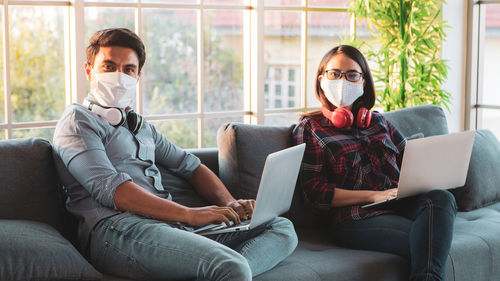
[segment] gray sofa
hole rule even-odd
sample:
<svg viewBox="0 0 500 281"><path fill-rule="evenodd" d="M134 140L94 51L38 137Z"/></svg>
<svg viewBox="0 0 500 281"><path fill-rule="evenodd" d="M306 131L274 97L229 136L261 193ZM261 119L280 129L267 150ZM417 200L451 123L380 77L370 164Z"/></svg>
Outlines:
<svg viewBox="0 0 500 281"><path fill-rule="evenodd" d="M57 177L50 143L42 138L0 141L0 176L2 180L0 187L0 280L125 280L116 277L103 275L95 270L76 249L76 220L63 209L65 197ZM453 191L459 206L451 252L447 264L447 280L491 280L500 280L500 144L491 132L481 129L476 135L466 185ZM322 226L325 219L317 215L304 204L296 191L290 211L284 215L293 221L299 237L299 245L293 254L273 269L255 278L255 280L407 280L408 264L406 260L394 255L376 252L352 250L339 247L332 243L326 231ZM232 123L224 126L218 132L218 149L196 149L191 151L200 157L205 164L218 173L235 197L255 197L266 154L290 146L290 133L294 126L261 126ZM383 114L406 136L428 136L448 133L446 119L442 110L435 106L419 106ZM186 205L196 206L205 204L185 182L173 177L167 170L162 170L163 184L169 186L175 200Z"/></svg>

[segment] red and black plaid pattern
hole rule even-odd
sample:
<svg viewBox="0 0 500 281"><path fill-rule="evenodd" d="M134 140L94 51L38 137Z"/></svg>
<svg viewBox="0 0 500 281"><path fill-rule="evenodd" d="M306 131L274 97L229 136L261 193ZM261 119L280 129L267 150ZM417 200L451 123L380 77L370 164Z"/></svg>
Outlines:
<svg viewBox="0 0 500 281"><path fill-rule="evenodd" d="M335 188L339 188L351 190L384 190L397 187L400 171L401 161L406 140L396 128L391 124L379 113L373 111L371 125L365 129L342 129L334 127L330 120L326 118L316 118L304 117L293 131L293 140L296 144L307 143L299 178L305 201L317 209L325 211L332 211L334 224L349 219L360 219L389 212L385 210L371 209L362 209L359 205L337 208L331 208Z"/></svg>

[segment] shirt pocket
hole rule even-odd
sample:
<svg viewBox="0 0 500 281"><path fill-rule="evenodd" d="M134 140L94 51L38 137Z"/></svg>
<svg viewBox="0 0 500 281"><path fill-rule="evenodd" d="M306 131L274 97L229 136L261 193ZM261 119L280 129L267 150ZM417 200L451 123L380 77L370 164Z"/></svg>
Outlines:
<svg viewBox="0 0 500 281"><path fill-rule="evenodd" d="M155 161L155 145L154 141L152 137L146 137L145 138L143 134L139 134L135 136L139 145L137 153L137 158L144 161L149 161L152 163L156 162Z"/></svg>

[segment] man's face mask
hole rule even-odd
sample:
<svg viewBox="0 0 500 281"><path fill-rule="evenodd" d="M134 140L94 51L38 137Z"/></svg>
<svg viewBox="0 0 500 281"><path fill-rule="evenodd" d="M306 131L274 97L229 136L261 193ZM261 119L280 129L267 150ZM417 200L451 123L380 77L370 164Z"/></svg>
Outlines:
<svg viewBox="0 0 500 281"><path fill-rule="evenodd" d="M336 107L345 107L353 104L357 99L363 95L363 83L355 83L348 81L344 79L330 80L324 77L321 81L321 88L325 94L326 98Z"/></svg>
<svg viewBox="0 0 500 281"><path fill-rule="evenodd" d="M137 79L134 78L121 72L113 72L95 73L94 71L93 79L91 83L91 89L88 95L88 100L95 102L102 106L107 107L125 108L132 105L135 99Z"/></svg>

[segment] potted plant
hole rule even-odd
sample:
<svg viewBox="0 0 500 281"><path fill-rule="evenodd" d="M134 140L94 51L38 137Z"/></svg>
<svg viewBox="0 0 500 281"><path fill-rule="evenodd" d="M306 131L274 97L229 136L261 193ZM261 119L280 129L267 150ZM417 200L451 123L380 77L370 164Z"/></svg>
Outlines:
<svg viewBox="0 0 500 281"><path fill-rule="evenodd" d="M387 111L423 104L435 104L449 109L450 93L440 87L446 78L448 66L441 56L440 48L442 40L447 39L444 30L446 23L440 19L443 0L351 0L349 6L349 12L354 14L358 19L365 19L375 39L376 49L371 42L357 42L357 45L364 45L369 47L367 54L368 59L379 65L373 69L373 74L377 88L377 102Z"/></svg>

